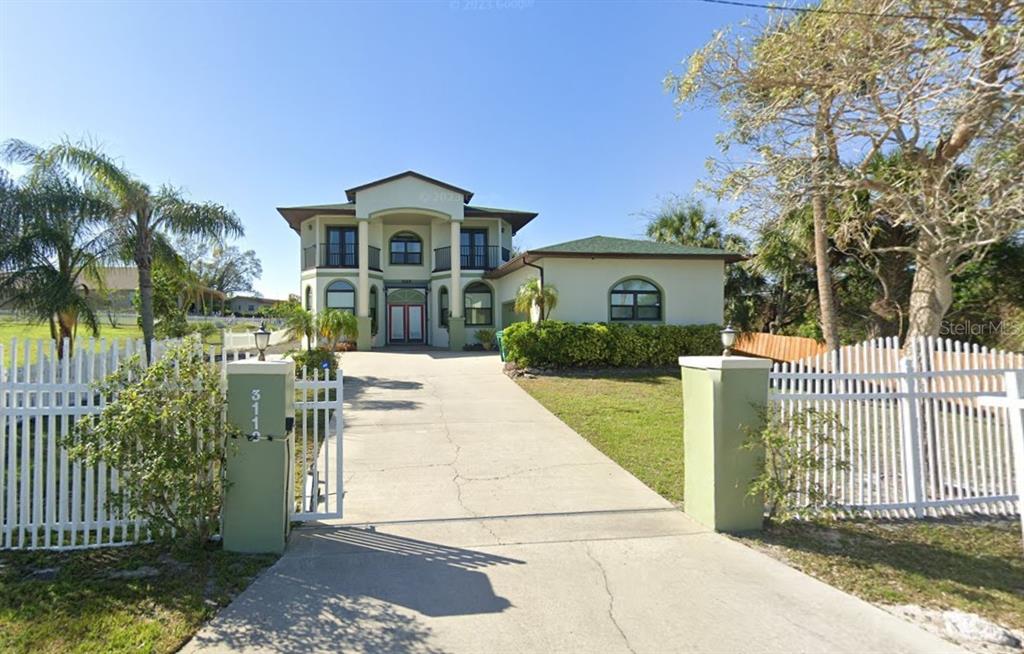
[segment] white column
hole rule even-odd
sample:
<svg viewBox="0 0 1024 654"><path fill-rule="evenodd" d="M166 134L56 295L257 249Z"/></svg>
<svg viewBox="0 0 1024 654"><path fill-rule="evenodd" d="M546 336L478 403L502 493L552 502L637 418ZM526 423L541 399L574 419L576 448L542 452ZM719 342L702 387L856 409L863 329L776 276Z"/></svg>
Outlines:
<svg viewBox="0 0 1024 654"><path fill-rule="evenodd" d="M357 317L369 317L369 272L368 217L358 217L358 233L357 237L358 243L358 278L357 301Z"/></svg>
<svg viewBox="0 0 1024 654"><path fill-rule="evenodd" d="M449 299L450 316L455 317L463 317L463 297L461 289L461 222L452 219L450 235L451 245L450 250L451 276Z"/></svg>

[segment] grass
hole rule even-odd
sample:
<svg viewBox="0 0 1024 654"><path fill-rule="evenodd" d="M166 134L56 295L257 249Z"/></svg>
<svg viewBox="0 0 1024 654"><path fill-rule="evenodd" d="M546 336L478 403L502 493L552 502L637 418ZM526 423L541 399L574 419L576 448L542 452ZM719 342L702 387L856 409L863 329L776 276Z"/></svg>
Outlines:
<svg viewBox="0 0 1024 654"><path fill-rule="evenodd" d="M275 558L269 555L239 555L218 550L172 555L157 544L70 552L0 552L0 652L174 652ZM116 570L135 570L147 565L160 571L158 576L139 579L112 579L110 573ZM57 567L56 577L51 580L34 578L32 572Z"/></svg>
<svg viewBox="0 0 1024 654"><path fill-rule="evenodd" d="M0 344L4 349L4 365L9 365L10 349L11 341L16 338L19 343L18 359L22 361L24 343L31 340L30 361L35 362L37 353L35 340L39 339L50 340L50 332L48 323L34 323L5 318L0 318ZM100 323L100 338L105 338L109 341L130 338L141 338L142 334L141 329L135 324L122 323L115 327L111 327L109 323ZM78 333L80 338L88 338L90 334L87 328L81 325Z"/></svg>
<svg viewBox="0 0 1024 654"><path fill-rule="evenodd" d="M1020 523L1014 519L965 519L890 521L791 522L742 539L747 544L780 559L816 578L868 601L886 604L913 604L945 610L954 609L975 613L1011 628L1024 629L1024 559L1021 548ZM683 501L683 438L680 382L675 375L620 373L585 377L574 375L521 378L518 383L537 400L594 445L665 498L677 504Z"/></svg>
<svg viewBox="0 0 1024 654"><path fill-rule="evenodd" d="M46 343L50 338L49 324L45 323L33 323L6 317L0 319L0 345L3 349L3 366L10 366L10 347L13 339L18 339L18 351L17 355L19 363L24 361L24 343L30 340L29 363L33 364L38 360L37 339L44 339L44 354L46 350ZM109 342L143 338L141 328L133 322L121 322L115 328L105 321L101 321L98 339L103 338ZM218 346L222 344L222 332L218 330L204 339L204 344ZM254 325L246 323L231 326L229 330L233 332L250 332L256 329ZM84 325L79 325L79 338L88 339L91 335Z"/></svg>
<svg viewBox="0 0 1024 654"><path fill-rule="evenodd" d="M959 518L955 519L896 522L862 520L834 522L793 522L773 527L759 535L746 537L742 540L829 584L869 601L886 604L912 604L941 609L955 609L975 613L1008 627L1024 629L1024 560L1022 556L1020 522L1012 519Z"/></svg>
<svg viewBox="0 0 1024 654"><path fill-rule="evenodd" d="M595 377L565 376L543 376L532 379L520 378L519 383L527 392L592 444L662 496L675 503L683 502L683 470L682 407L679 376L664 373L601 374Z"/></svg>

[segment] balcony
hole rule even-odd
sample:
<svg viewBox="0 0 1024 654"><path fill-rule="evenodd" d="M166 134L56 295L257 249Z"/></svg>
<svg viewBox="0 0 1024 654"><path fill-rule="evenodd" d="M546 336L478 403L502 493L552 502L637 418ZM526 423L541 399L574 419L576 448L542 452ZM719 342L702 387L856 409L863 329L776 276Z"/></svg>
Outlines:
<svg viewBox="0 0 1024 654"><path fill-rule="evenodd" d="M497 246L462 246L460 260L462 270L493 270L511 259L511 254L509 249ZM434 249L435 272L449 270L451 269L451 247L443 247Z"/></svg>
<svg viewBox="0 0 1024 654"><path fill-rule="evenodd" d="M330 268L357 269L359 265L359 259L358 244L345 243L347 244L322 244L310 246L304 249L302 258L303 270L307 270L315 268ZM380 248L368 246L368 268L380 272Z"/></svg>

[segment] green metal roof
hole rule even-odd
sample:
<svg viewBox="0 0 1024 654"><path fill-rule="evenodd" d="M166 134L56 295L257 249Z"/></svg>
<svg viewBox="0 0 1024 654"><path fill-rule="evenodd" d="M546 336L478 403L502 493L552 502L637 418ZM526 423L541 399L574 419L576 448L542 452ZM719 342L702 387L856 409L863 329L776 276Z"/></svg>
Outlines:
<svg viewBox="0 0 1024 654"><path fill-rule="evenodd" d="M637 239L630 239L602 236L595 236L529 250L531 253L538 254L563 253L570 254L619 255L668 255L699 256L731 258L739 255L722 249L695 247Z"/></svg>

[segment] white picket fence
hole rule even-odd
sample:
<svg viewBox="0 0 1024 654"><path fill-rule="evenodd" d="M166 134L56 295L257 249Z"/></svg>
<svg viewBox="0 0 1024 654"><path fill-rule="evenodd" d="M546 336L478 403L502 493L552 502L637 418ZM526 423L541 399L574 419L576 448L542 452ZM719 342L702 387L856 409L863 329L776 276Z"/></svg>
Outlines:
<svg viewBox="0 0 1024 654"><path fill-rule="evenodd" d="M101 412L105 401L93 386L114 371L121 361L143 351L143 340L114 341L83 339L76 341L73 354L58 360L54 341L14 341L6 352L0 343L0 549L42 548L68 549L129 544L148 537L140 520L127 518L128 509L108 506L108 495L118 490L118 472L101 463L93 467L70 459L59 443L71 433L76 418ZM208 356L225 370L227 362L241 357L240 351L209 348ZM173 341L154 342L156 356Z"/></svg>
<svg viewBox="0 0 1024 654"><path fill-rule="evenodd" d="M1024 355L944 339L924 338L914 341L904 353L896 338L884 338L846 347L802 361L776 364L770 374L770 401L786 420L793 420L802 410L813 409L831 413L843 427L830 435L833 444L819 450L827 465L803 479L799 502L808 507L888 517L915 517L967 512L1010 514L1018 511L1009 414L1005 407L983 406L978 397L1004 394L1005 372L1024 371ZM812 447L806 424L792 424L806 447ZM814 505L806 491L811 488L822 490L826 499Z"/></svg>

